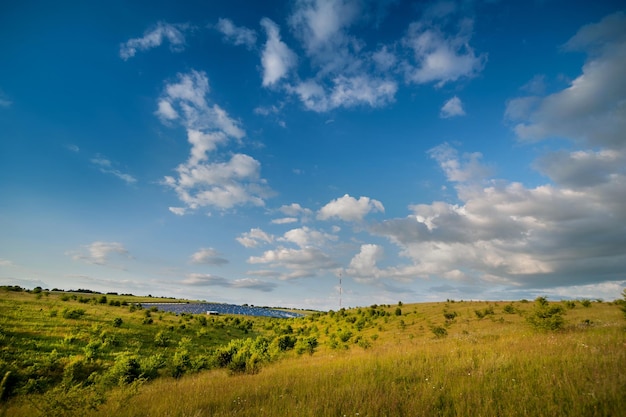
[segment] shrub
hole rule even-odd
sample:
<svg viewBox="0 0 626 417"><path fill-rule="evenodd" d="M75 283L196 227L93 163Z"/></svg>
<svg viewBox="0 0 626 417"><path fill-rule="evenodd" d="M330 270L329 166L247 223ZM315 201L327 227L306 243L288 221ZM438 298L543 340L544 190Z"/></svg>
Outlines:
<svg viewBox="0 0 626 417"><path fill-rule="evenodd" d="M395 310L394 314L397 316L401 316L402 315L402 311L400 307L397 307Z"/></svg>
<svg viewBox="0 0 626 417"><path fill-rule="evenodd" d="M575 308L575 302L571 300L564 300L562 301L566 308L571 309Z"/></svg>
<svg viewBox="0 0 626 417"><path fill-rule="evenodd" d="M169 343L169 338L163 331L160 331L155 335L154 342L157 347L167 347Z"/></svg>
<svg viewBox="0 0 626 417"><path fill-rule="evenodd" d="M340 340L345 343L346 342L351 338L353 334L348 330L341 332L338 335Z"/></svg>
<svg viewBox="0 0 626 417"><path fill-rule="evenodd" d="M294 348L297 341L297 339L295 336L285 335L280 335L276 340L276 344L279 350L281 351L285 351Z"/></svg>
<svg viewBox="0 0 626 417"><path fill-rule="evenodd" d="M517 311L513 304L507 304L503 309L504 312L508 314L515 314Z"/></svg>
<svg viewBox="0 0 626 417"><path fill-rule="evenodd" d="M527 318L527 322L537 329L542 330L557 330L562 328L564 324L564 320L563 315L564 311L562 306L558 305L550 305L545 297L538 297L535 301L535 306L530 314Z"/></svg>
<svg viewBox="0 0 626 417"><path fill-rule="evenodd" d="M591 301L588 299L581 299L580 302L583 307L591 307Z"/></svg>
<svg viewBox="0 0 626 417"><path fill-rule="evenodd" d="M141 377L141 368L140 363L137 357L127 352L125 352L118 356L114 364L107 373L106 378L110 383L115 383L119 385L124 385L129 384Z"/></svg>
<svg viewBox="0 0 626 417"><path fill-rule="evenodd" d="M72 309L64 308L62 314L63 318L70 319L78 319L84 315L86 310L82 309Z"/></svg>
<svg viewBox="0 0 626 417"><path fill-rule="evenodd" d="M440 338L447 336L447 331L444 327L440 326L435 326L431 328L431 330L435 336L435 337Z"/></svg>
<svg viewBox="0 0 626 417"><path fill-rule="evenodd" d="M140 362L141 377L148 379L156 379L159 375L159 370L165 367L166 363L164 358L161 354L157 354L141 359Z"/></svg>
<svg viewBox="0 0 626 417"><path fill-rule="evenodd" d="M318 340L314 335L309 337L305 338L298 341L296 347L296 353L301 354L305 353L313 354L318 345Z"/></svg>
<svg viewBox="0 0 626 417"><path fill-rule="evenodd" d="M123 324L123 320L119 317L116 317L113 321L113 326L115 327L119 327Z"/></svg>
<svg viewBox="0 0 626 417"><path fill-rule="evenodd" d="M450 321L454 320L457 316L458 315L457 312L450 312L444 311L444 313L443 313L446 320Z"/></svg>

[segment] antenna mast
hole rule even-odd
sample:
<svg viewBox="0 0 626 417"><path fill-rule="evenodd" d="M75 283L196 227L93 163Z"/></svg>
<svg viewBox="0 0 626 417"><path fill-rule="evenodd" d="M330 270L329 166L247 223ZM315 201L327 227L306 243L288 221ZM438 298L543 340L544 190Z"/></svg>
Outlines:
<svg viewBox="0 0 626 417"><path fill-rule="evenodd" d="M342 276L340 272L339 277L339 309L343 308L342 307Z"/></svg>

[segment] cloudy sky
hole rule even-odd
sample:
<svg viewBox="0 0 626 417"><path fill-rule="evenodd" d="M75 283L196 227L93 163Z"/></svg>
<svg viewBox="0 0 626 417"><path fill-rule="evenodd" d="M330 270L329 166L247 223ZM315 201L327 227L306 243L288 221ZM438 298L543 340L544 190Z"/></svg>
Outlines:
<svg viewBox="0 0 626 417"><path fill-rule="evenodd" d="M0 284L125 292L261 305L337 309L342 278L342 306L453 299L519 299L545 295L553 299L585 297L615 299L626 285L626 18L621 1L459 1L343 0L156 2L41 2L8 0L0 8Z"/></svg>

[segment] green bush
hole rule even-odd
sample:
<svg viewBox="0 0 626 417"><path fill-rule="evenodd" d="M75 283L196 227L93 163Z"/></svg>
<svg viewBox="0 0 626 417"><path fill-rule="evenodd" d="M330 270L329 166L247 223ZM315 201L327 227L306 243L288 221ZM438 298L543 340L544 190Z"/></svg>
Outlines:
<svg viewBox="0 0 626 417"><path fill-rule="evenodd" d="M116 317L113 322L113 327L120 327L123 323L123 322L122 318L118 317Z"/></svg>
<svg viewBox="0 0 626 417"><path fill-rule="evenodd" d="M549 330L554 331L562 328L565 322L563 317L564 311L563 307L560 305L550 305L545 297L538 297L535 301L535 306L527 318L527 322L536 329L543 330Z"/></svg>
<svg viewBox="0 0 626 417"><path fill-rule="evenodd" d="M455 319L457 316L458 315L457 312L450 312L444 311L444 316L447 321L451 321Z"/></svg>
<svg viewBox="0 0 626 417"><path fill-rule="evenodd" d="M157 347L167 347L169 343L169 338L163 331L160 331L155 335L154 342Z"/></svg>
<svg viewBox="0 0 626 417"><path fill-rule="evenodd" d="M138 357L128 352L124 352L117 357L113 365L106 374L106 379L109 383L121 385L129 384L141 377L141 366Z"/></svg>
<svg viewBox="0 0 626 417"><path fill-rule="evenodd" d="M517 311L513 304L507 304L503 309L504 312L508 314L515 314Z"/></svg>
<svg viewBox="0 0 626 417"><path fill-rule="evenodd" d="M440 338L447 336L447 331L444 327L440 326L435 326L431 328L431 330L435 336L435 337Z"/></svg>
<svg viewBox="0 0 626 417"><path fill-rule="evenodd" d="M276 340L276 344L280 352L281 351L285 351L294 348L297 341L297 337L289 335L280 335Z"/></svg>
<svg viewBox="0 0 626 417"><path fill-rule="evenodd" d="M315 336L312 336L299 340L296 345L296 352L300 355L304 353L309 353L311 356L314 352L318 345L318 341Z"/></svg>
<svg viewBox="0 0 626 417"><path fill-rule="evenodd" d="M68 319L78 319L82 317L85 313L85 309L72 309L64 308L62 314L63 318Z"/></svg>

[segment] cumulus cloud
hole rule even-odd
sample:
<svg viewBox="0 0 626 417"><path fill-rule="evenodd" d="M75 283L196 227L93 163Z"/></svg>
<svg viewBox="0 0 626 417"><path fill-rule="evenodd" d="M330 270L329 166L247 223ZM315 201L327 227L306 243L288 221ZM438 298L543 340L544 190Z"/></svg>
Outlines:
<svg viewBox="0 0 626 417"><path fill-rule="evenodd" d="M449 118L457 116L461 116L465 115L465 110L464 112L462 101L456 96L455 96L445 102L440 111L440 118Z"/></svg>
<svg viewBox="0 0 626 417"><path fill-rule="evenodd" d="M292 229L288 231L280 238L277 240L284 242L294 243L301 248L312 247L320 247L330 241L335 241L338 239L336 235L326 233L304 226L304 227Z"/></svg>
<svg viewBox="0 0 626 417"><path fill-rule="evenodd" d="M318 211L317 218L321 220L326 220L332 218L337 218L346 221L362 221L365 216L372 212L384 212L384 207L380 201L362 196L357 200L346 193L344 196L333 200L324 206Z"/></svg>
<svg viewBox="0 0 626 417"><path fill-rule="evenodd" d="M124 173L117 169L113 167L112 162L108 159L100 155L96 157L91 159L90 162L96 166L103 173L112 175L122 180L128 184L133 184L137 182L137 179L130 174Z"/></svg>
<svg viewBox="0 0 626 417"><path fill-rule="evenodd" d="M227 288L248 289L266 292L272 292L277 286L275 283L267 282L256 279L247 278L231 280L218 276L207 274L191 273L185 279L181 281L182 285L203 287L216 286Z"/></svg>
<svg viewBox="0 0 626 417"><path fill-rule="evenodd" d="M456 187L459 203L436 202L411 206L412 214L404 218L387 220L371 226L370 232L387 238L399 247L401 256L413 261L411 268L415 277L438 278L469 282L479 285L498 285L510 288L541 288L571 284L582 285L619 280L626 261L625 213L621 208L626 202L626 182L623 173L614 174L597 186L588 187L575 181L559 185L545 185L529 188L520 183L486 179L463 173L462 164L446 144L444 153L431 153ZM597 159L599 155L580 154L579 158ZM374 270L389 277L392 271Z"/></svg>
<svg viewBox="0 0 626 417"><path fill-rule="evenodd" d="M184 32L190 29L190 26L186 24L171 24L164 22L158 22L155 26L147 30L142 37L137 38L133 38L121 44L119 54L122 59L127 60L135 56L138 51L145 51L160 46L166 40L168 41L172 52L179 52L185 49L185 37Z"/></svg>
<svg viewBox="0 0 626 417"><path fill-rule="evenodd" d="M372 76L365 73L361 73L351 76L337 75L325 85L315 80L310 79L299 83L289 90L295 93L307 109L317 112L324 112L341 107L347 108L364 105L372 107L382 107L394 101L398 87L396 81L385 78Z"/></svg>
<svg viewBox="0 0 626 417"><path fill-rule="evenodd" d="M235 239L243 246L247 248L251 248L256 247L264 243L272 243L274 240L274 236L270 235L259 228L252 228L249 232L245 232L240 236Z"/></svg>
<svg viewBox="0 0 626 417"><path fill-rule="evenodd" d="M249 204L259 206L264 206L264 199L269 193L265 180L260 177L260 163L249 155L238 153L232 154L227 157L216 155L218 149L232 141L240 141L245 135L245 131L240 127L240 122L230 117L226 111L216 104L209 103L208 96L210 89L206 73L193 70L188 73L178 75L176 81L167 84L158 102L157 116L165 123L176 119L187 130L187 139L191 146L189 159L175 169L177 176L165 176L163 184L173 189L184 204L192 211L202 207L213 207L224 210L239 205ZM188 211L177 208L173 213L181 215Z"/></svg>
<svg viewBox="0 0 626 417"><path fill-rule="evenodd" d="M473 29L473 19L463 18L458 23L458 32L452 35L445 32L440 22L426 19L411 23L402 41L403 46L412 51L412 57L403 62L404 73L407 82L420 84L433 83L440 87L447 83L456 81L461 78L469 78L474 76L482 70L487 60L486 54L476 54L474 50L469 44Z"/></svg>
<svg viewBox="0 0 626 417"><path fill-rule="evenodd" d="M247 262L251 264L265 264L273 268L282 268L288 271L280 274L279 278L285 280L316 276L319 271L338 267L338 263L322 250L315 247L308 247L295 249L291 248L279 247L275 249L266 251L260 256L253 256L249 258Z"/></svg>
<svg viewBox="0 0 626 417"><path fill-rule="evenodd" d="M488 177L491 173L491 169L481 163L482 154L478 152L468 153L459 156L458 150L447 143L444 143L429 150L428 153L433 159L437 161L444 172L448 181L455 182L467 182L471 180L480 180Z"/></svg>
<svg viewBox="0 0 626 417"><path fill-rule="evenodd" d="M285 224L299 222L306 222L310 220L313 215L313 211L307 208L302 207L299 203L293 203L289 205L283 205L277 210L288 217L277 218L272 220L272 223L277 224Z"/></svg>
<svg viewBox="0 0 626 417"><path fill-rule="evenodd" d="M371 233L386 237L400 248L400 255L410 260L416 277L441 278L470 283L475 286L527 289L555 288L554 293L562 293L561 288L593 289L618 286L623 280L621 273L626 265L626 237L624 207L626 203L626 158L624 148L624 104L626 97L626 84L622 75L626 54L626 35L623 29L626 19L623 13L616 13L583 28L564 45L565 50L579 49L589 53L581 73L566 89L544 96L544 76L537 76L521 89L530 94L507 101L505 119L512 122L514 130L522 140L533 141L556 137L569 139L584 149L553 150L546 152L535 161L534 167L551 179L552 183L529 188L518 182L490 179L491 170L483 165L481 153L461 154L447 143L429 150L430 156L438 163L457 193L458 203L437 202L410 206L412 214L405 218L391 219L371 226ZM390 272L376 266L378 251L366 246L351 265L353 273L372 280L372 275L389 276Z"/></svg>
<svg viewBox="0 0 626 417"><path fill-rule="evenodd" d="M220 18L214 27L220 32L222 33L224 41L237 45L243 45L250 49L254 47L256 43L257 35L255 31L249 28L236 26L230 19Z"/></svg>
<svg viewBox="0 0 626 417"><path fill-rule="evenodd" d="M526 141L534 141L556 137L566 137L586 146L600 146L610 148L623 148L626 143L623 133L626 129L626 80L622 73L626 63L626 35L623 28L626 23L626 16L622 11L606 17L599 22L585 26L563 46L566 51L581 50L589 55L582 69L582 74L574 79L568 88L544 97L533 96L519 97L508 102L506 116L514 125L514 129L519 138Z"/></svg>
<svg viewBox="0 0 626 417"><path fill-rule="evenodd" d="M65 253L74 260L78 260L97 265L108 265L110 261L111 256L114 255L125 258L130 258L130 254L123 244L116 242L110 242L96 241L83 247L83 250L79 251L69 251Z"/></svg>
<svg viewBox="0 0 626 417"><path fill-rule="evenodd" d="M261 60L263 71L262 84L265 88L274 85L281 79L287 76L288 72L297 65L297 56L285 43L281 41L279 27L271 20L267 18L262 18L261 23L266 32L267 39L262 52Z"/></svg>
<svg viewBox="0 0 626 417"><path fill-rule="evenodd" d="M204 264L218 266L223 265L229 263L229 261L221 256L215 249L211 248L202 248L194 253L191 257L190 261L195 264Z"/></svg>

